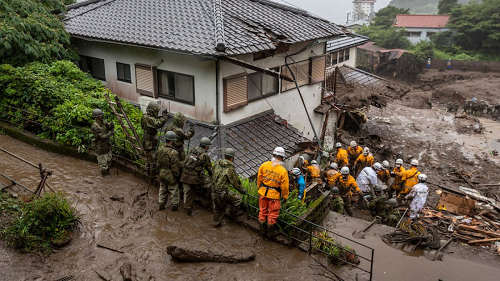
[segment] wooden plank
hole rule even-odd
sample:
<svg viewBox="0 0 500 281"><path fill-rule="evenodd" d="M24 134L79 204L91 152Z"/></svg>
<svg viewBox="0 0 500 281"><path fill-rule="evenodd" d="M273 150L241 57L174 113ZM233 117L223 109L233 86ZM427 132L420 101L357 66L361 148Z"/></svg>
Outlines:
<svg viewBox="0 0 500 281"><path fill-rule="evenodd" d="M500 238L487 238L489 239L474 240L468 241L468 244L473 244L477 243L490 242L500 241Z"/></svg>
<svg viewBox="0 0 500 281"><path fill-rule="evenodd" d="M466 229L471 231L478 232L491 236L496 238L500 238L500 233L488 231L478 228L470 226L460 224L459 227L462 228Z"/></svg>
<svg viewBox="0 0 500 281"><path fill-rule="evenodd" d="M474 232L463 230L458 230L458 234L459 233L463 235L470 236L483 239L487 238L486 235L480 234L481 233Z"/></svg>

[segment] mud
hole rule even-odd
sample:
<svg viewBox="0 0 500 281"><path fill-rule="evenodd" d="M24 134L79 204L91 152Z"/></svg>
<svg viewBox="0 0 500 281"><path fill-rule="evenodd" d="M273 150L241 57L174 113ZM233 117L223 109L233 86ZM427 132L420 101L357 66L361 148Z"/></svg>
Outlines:
<svg viewBox="0 0 500 281"><path fill-rule="evenodd" d="M167 247L167 253L172 256L175 260L185 262L210 262L233 263L246 262L250 261L255 260L255 253L251 251L233 251L228 249L220 248L214 248L210 246L201 247L198 245L194 246L186 245L172 245Z"/></svg>
<svg viewBox="0 0 500 281"><path fill-rule="evenodd" d="M272 280L311 280L311 275L316 280L331 280L327 276L333 275L320 266L305 253L297 249L292 249L263 239L257 234L230 221L221 228L212 228L212 212L196 208L193 212L193 216L189 217L181 210L176 212L166 211L157 212L157 188L151 187L150 197L146 194L147 184L126 173L120 172L117 176L114 167L110 176L101 178L97 164L58 155L41 150L6 136L0 135L0 146L34 163L41 163L54 174L47 180L52 188L65 192L81 216L82 224L75 232L69 245L47 256L21 253L8 247L0 240L0 280L56 280L74 274L76 280L100 280L97 271L115 280L121 280L120 268L126 263L130 263L136 272L138 280L148 280L153 277L157 280L257 280L266 278ZM167 247L176 243L186 243L196 247L209 245L215 249L230 249L234 251L255 251L256 260L242 264L225 264L205 262L195 263L180 263L173 260L167 253ZM39 182L39 175L35 169L4 154L0 154L0 171L18 180L25 185L34 189ZM20 189L14 188L15 193L23 194ZM7 183L1 180L0 185Z"/></svg>

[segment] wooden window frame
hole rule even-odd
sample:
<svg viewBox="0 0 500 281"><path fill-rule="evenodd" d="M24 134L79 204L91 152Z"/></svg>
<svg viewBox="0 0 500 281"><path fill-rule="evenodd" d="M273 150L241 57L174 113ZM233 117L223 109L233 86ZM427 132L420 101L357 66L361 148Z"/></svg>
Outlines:
<svg viewBox="0 0 500 281"><path fill-rule="evenodd" d="M225 113L241 108L249 104L248 97L248 78L246 74L240 74L236 75L230 76L223 78L223 112ZM227 102L228 98L227 87L228 80L233 80L236 79L245 79L247 80L246 87L246 92L247 96L246 97L246 101L230 106L228 106Z"/></svg>

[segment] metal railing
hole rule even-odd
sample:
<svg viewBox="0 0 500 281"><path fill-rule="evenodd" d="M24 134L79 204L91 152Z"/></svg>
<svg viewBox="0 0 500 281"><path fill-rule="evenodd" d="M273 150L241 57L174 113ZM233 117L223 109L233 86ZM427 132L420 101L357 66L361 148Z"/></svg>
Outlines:
<svg viewBox="0 0 500 281"><path fill-rule="evenodd" d="M346 258L341 261L369 274L369 280L372 280L373 273L374 249L349 238L334 232L324 227L300 217L281 208L280 212L295 218L294 222L290 223L278 217L278 222L276 223L280 226L280 232L296 242L308 247L308 254L310 255L314 252L321 252L327 256L330 254L318 248L315 248L313 244L313 240L316 239L332 247L336 247L341 251L347 252L368 263L368 267L361 267L360 265L349 262ZM341 245L320 237L314 233L315 230L319 230L328 234L328 236L332 237L340 238L356 245L368 251L368 257L352 251ZM248 194L243 196L243 201L246 208L247 216L258 220L258 217L254 215L259 213L259 207L248 203L250 197L258 200L258 197ZM291 232L285 232L286 228L294 230ZM303 227L297 226L298 221Z"/></svg>

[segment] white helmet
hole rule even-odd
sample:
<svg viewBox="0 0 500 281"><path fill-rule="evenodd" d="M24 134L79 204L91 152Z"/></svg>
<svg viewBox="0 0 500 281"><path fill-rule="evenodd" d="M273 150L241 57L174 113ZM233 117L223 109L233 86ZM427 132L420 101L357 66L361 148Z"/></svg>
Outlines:
<svg viewBox="0 0 500 281"><path fill-rule="evenodd" d="M374 162L373 169L375 169L377 171L381 169L382 169L382 165L380 163L376 162L375 164Z"/></svg>
<svg viewBox="0 0 500 281"><path fill-rule="evenodd" d="M333 169L338 170L338 166L337 163L334 162L330 164L330 167Z"/></svg>
<svg viewBox="0 0 500 281"><path fill-rule="evenodd" d="M370 149L367 147L366 146L363 150L363 154L366 155L368 155L370 153Z"/></svg>
<svg viewBox="0 0 500 281"><path fill-rule="evenodd" d="M338 148L342 147L342 144L339 142L338 141L335 145L336 148Z"/></svg>
<svg viewBox="0 0 500 281"><path fill-rule="evenodd" d="M397 159L395 163L398 164L403 165L403 160L401 159Z"/></svg>
<svg viewBox="0 0 500 281"><path fill-rule="evenodd" d="M419 174L418 176L418 180L421 182L425 182L427 180L427 176L424 174Z"/></svg>
<svg viewBox="0 0 500 281"><path fill-rule="evenodd" d="M419 164L418 160L416 159L412 159L411 161L411 165L414 166L418 166Z"/></svg>
<svg viewBox="0 0 500 281"><path fill-rule="evenodd" d="M311 162L311 166L313 164L317 164L317 161L316 160L312 160Z"/></svg>
<svg viewBox="0 0 500 281"><path fill-rule="evenodd" d="M351 148L352 147L358 146L357 145L356 141L351 141L350 144Z"/></svg>
<svg viewBox="0 0 500 281"><path fill-rule="evenodd" d="M283 157L285 157L285 152L284 148L280 147L276 147L273 152L272 154L275 155Z"/></svg>
<svg viewBox="0 0 500 281"><path fill-rule="evenodd" d="M342 167L340 171L342 175L346 175L349 174L349 168L347 167Z"/></svg>
<svg viewBox="0 0 500 281"><path fill-rule="evenodd" d="M389 164L390 165L388 161L386 160L385 159L382 163L382 166L385 168L389 168Z"/></svg>
<svg viewBox="0 0 500 281"><path fill-rule="evenodd" d="M301 172L299 168L293 168L292 170L292 174L296 176L302 175L301 174Z"/></svg>

